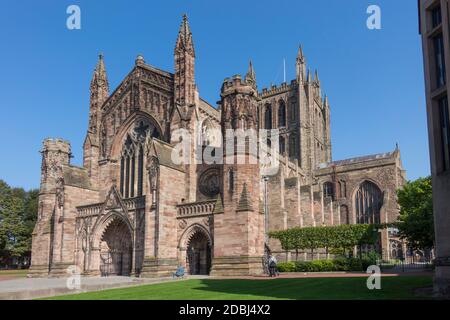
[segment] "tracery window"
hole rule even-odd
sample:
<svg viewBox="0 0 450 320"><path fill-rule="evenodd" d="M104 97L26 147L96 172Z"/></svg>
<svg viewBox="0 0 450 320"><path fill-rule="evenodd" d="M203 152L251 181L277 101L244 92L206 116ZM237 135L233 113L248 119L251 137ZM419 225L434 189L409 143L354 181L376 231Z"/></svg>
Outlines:
<svg viewBox="0 0 450 320"><path fill-rule="evenodd" d="M323 190L324 196L325 198L330 197L334 197L334 191L333 184L330 182L325 182L323 185Z"/></svg>
<svg viewBox="0 0 450 320"><path fill-rule="evenodd" d="M122 150L120 161L120 192L123 198L131 198L143 195L144 167L144 156L145 144L148 138L158 138L160 137L159 133L152 124L142 120L142 121L137 122L133 130L127 134Z"/></svg>
<svg viewBox="0 0 450 320"><path fill-rule="evenodd" d="M278 123L279 127L285 127L286 125L286 109L285 104L283 100L280 100L279 104L278 113Z"/></svg>
<svg viewBox="0 0 450 320"><path fill-rule="evenodd" d="M377 185L369 181L364 181L360 186L357 191L355 197L355 203L356 219L357 223L362 224L377 224L381 222L380 214L381 208L383 204L383 194Z"/></svg>
<svg viewBox="0 0 450 320"><path fill-rule="evenodd" d="M267 129L272 129L272 114L271 105L269 104L268 103L265 107L265 114L264 118L265 124L264 128Z"/></svg>
<svg viewBox="0 0 450 320"><path fill-rule="evenodd" d="M279 153L282 155L286 154L285 153L285 138L282 136L280 136L279 141Z"/></svg>
<svg viewBox="0 0 450 320"><path fill-rule="evenodd" d="M346 182L342 180L341 179L338 183L339 189L339 194L340 198L346 198L347 196Z"/></svg>
<svg viewBox="0 0 450 320"><path fill-rule="evenodd" d="M296 158L297 154L297 147L296 149L297 140L295 134L291 134L289 137L289 157L292 158Z"/></svg>

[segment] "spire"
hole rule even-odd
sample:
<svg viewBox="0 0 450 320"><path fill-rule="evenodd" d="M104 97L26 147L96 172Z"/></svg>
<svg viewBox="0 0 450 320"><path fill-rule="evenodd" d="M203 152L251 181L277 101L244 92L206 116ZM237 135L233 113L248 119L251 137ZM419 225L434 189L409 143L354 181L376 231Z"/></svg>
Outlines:
<svg viewBox="0 0 450 320"><path fill-rule="evenodd" d="M223 203L221 197L220 193L219 193L216 201L213 213L216 214L220 213L224 213Z"/></svg>
<svg viewBox="0 0 450 320"><path fill-rule="evenodd" d="M195 54L192 34L189 25L188 20L186 15L184 15L179 31L174 52L175 64L174 82L175 88L175 104L186 106L193 106L196 102L197 89L195 83Z"/></svg>
<svg viewBox="0 0 450 320"><path fill-rule="evenodd" d="M256 76L252 63L252 62L250 59L249 66L247 73L245 77L245 80L254 84L255 86L256 84Z"/></svg>
<svg viewBox="0 0 450 320"><path fill-rule="evenodd" d="M298 49L297 58L297 62L304 63L305 63L305 57L304 57L302 45L300 44Z"/></svg>
<svg viewBox="0 0 450 320"><path fill-rule="evenodd" d="M249 195L247 189L247 185L248 184L244 183L242 193L241 193L237 209L236 211L251 211L253 210L251 200L250 202Z"/></svg>
<svg viewBox="0 0 450 320"><path fill-rule="evenodd" d="M315 71L314 80L315 82L319 83L320 82L317 68Z"/></svg>
<svg viewBox="0 0 450 320"><path fill-rule="evenodd" d="M312 70L308 69L307 78L307 82L311 83L312 81L311 71Z"/></svg>
<svg viewBox="0 0 450 320"><path fill-rule="evenodd" d="M328 97L325 93L324 100L324 105L326 106L330 105L328 103Z"/></svg>
<svg viewBox="0 0 450 320"><path fill-rule="evenodd" d="M192 33L189 25L188 18L186 14L185 15L184 13L182 22L179 31L176 43L176 47L175 50L179 50L191 52L194 57L195 55L194 46L193 42Z"/></svg>
<svg viewBox="0 0 450 320"><path fill-rule="evenodd" d="M297 55L296 60L296 72L297 80L300 84L301 83L305 80L306 74L306 60L303 53L302 45L300 44L299 46Z"/></svg>
<svg viewBox="0 0 450 320"><path fill-rule="evenodd" d="M99 55L97 64L95 69L93 75L91 82L91 90L93 90L101 88L105 90L107 95L109 94L109 85L107 77L106 70L104 63L103 55L101 52Z"/></svg>
<svg viewBox="0 0 450 320"><path fill-rule="evenodd" d="M100 125L100 109L109 96L109 85L107 77L103 56L100 52L97 64L94 71L90 86L90 108L89 131L93 133L98 133Z"/></svg>

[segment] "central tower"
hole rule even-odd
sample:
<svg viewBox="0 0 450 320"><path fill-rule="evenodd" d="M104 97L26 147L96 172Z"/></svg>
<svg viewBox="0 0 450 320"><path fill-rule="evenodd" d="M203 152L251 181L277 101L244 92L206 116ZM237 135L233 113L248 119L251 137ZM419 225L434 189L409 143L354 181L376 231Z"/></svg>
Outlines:
<svg viewBox="0 0 450 320"><path fill-rule="evenodd" d="M251 63L248 72L244 80L238 75L231 79L226 79L221 90L221 121L223 133L224 161L222 168L222 186L223 206L221 206L218 198L214 218L214 254L212 274L217 276L238 275L253 275L262 273L262 259L264 252L264 217L260 209L260 172L257 149L258 144L258 99L255 75ZM225 147L232 142L233 148Z"/></svg>

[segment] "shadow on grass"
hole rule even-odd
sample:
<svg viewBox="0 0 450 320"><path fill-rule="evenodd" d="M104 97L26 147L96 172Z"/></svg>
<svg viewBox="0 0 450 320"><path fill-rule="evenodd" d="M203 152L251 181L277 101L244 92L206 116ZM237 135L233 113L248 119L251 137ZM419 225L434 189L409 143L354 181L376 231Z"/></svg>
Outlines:
<svg viewBox="0 0 450 320"><path fill-rule="evenodd" d="M369 290L366 284L367 278L312 278L290 279L256 280L214 280L212 279L202 280L199 286L193 286L192 290L198 290L210 292L207 296L215 297L225 296L230 299L281 299L314 300L318 299L333 300L351 299L349 300L385 299L389 300L394 299L418 299L427 298L424 296L420 297L414 295L415 289L425 287L431 284L431 278L426 276L405 276L403 277L386 277L381 279L381 290Z"/></svg>
<svg viewBox="0 0 450 320"><path fill-rule="evenodd" d="M248 280L236 279L195 279L115 289L62 296L50 298L60 300L271 300L284 299L307 300L368 300L421 299L426 298L413 295L415 289L431 286L433 279L429 276L403 276L401 277L383 277L381 281L381 290L368 290L366 284L367 278L309 278L287 279Z"/></svg>

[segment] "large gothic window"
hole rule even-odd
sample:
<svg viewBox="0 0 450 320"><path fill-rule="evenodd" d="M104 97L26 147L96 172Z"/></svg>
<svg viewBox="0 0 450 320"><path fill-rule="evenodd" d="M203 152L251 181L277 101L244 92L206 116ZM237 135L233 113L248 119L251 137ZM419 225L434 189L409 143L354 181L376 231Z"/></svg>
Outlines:
<svg viewBox="0 0 450 320"><path fill-rule="evenodd" d="M158 138L160 137L159 133L153 125L144 121L139 121L131 132L127 135L123 145L120 163L120 192L123 198L131 198L141 196L143 195L144 167L144 156L145 144L148 138L152 138L153 137Z"/></svg>
<svg viewBox="0 0 450 320"><path fill-rule="evenodd" d="M369 181L364 181L360 186L356 193L355 198L355 202L356 222L360 224L376 224L381 222L380 213L381 208L383 204L383 194L377 185Z"/></svg>
<svg viewBox="0 0 450 320"><path fill-rule="evenodd" d="M285 104L283 100L280 100L278 111L278 121L279 127L285 127L286 125L286 108Z"/></svg>
<svg viewBox="0 0 450 320"><path fill-rule="evenodd" d="M296 136L293 134L292 133L289 137L289 157L292 158L296 158L297 156L297 146L296 148L297 141Z"/></svg>
<svg viewBox="0 0 450 320"><path fill-rule="evenodd" d="M272 129L272 111L270 103L265 106L265 113L264 118L265 124L264 128L267 129Z"/></svg>

